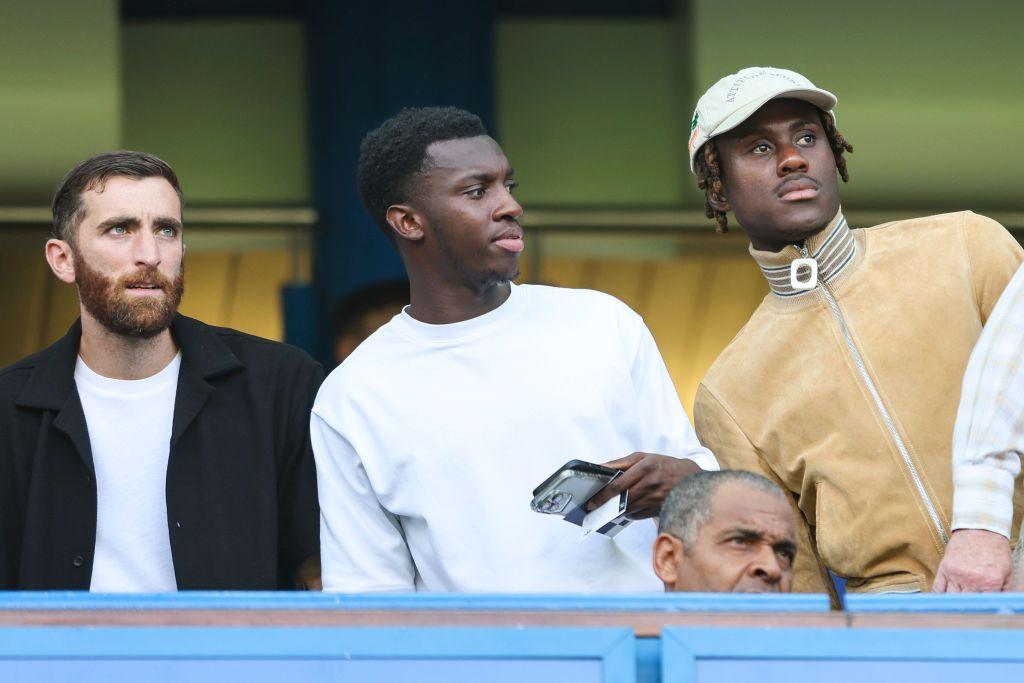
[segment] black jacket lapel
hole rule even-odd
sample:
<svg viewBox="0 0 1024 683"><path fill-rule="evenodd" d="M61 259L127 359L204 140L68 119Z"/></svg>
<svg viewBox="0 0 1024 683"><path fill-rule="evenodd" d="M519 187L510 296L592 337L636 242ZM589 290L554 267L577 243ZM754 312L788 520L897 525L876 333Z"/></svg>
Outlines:
<svg viewBox="0 0 1024 683"><path fill-rule="evenodd" d="M52 425L68 435L89 472L94 472L89 439L85 417L75 383L74 375L81 335L81 322L76 320L65 336L37 355L34 370L16 400L17 406L53 411L56 415Z"/></svg>
<svg viewBox="0 0 1024 683"><path fill-rule="evenodd" d="M224 373L243 369L243 365L212 329L204 323L178 314L172 323L171 331L182 353L182 360L175 403L171 441L171 457L174 458L174 446L199 413L214 388L207 380Z"/></svg>
<svg viewBox="0 0 1024 683"><path fill-rule="evenodd" d="M183 362L180 367L170 443L171 452L173 455L174 448L183 433L199 413L214 388L202 378L190 364Z"/></svg>
<svg viewBox="0 0 1024 683"><path fill-rule="evenodd" d="M90 474L95 475L90 443L85 416L77 390L73 390L53 422L54 427L66 433L74 444L79 455Z"/></svg>

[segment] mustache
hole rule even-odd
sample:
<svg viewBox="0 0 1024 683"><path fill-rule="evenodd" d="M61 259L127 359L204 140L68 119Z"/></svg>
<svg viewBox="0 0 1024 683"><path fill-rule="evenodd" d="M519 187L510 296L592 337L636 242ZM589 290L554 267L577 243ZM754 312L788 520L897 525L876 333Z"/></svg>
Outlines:
<svg viewBox="0 0 1024 683"><path fill-rule="evenodd" d="M810 181L814 185L815 189L820 189L820 183L815 179L806 174L797 174L788 176L776 186L775 191L776 195L782 192L784 186L795 181L802 180Z"/></svg>
<svg viewBox="0 0 1024 683"><path fill-rule="evenodd" d="M122 290L134 287L147 286L155 286L165 291L169 291L172 285L172 281L161 273L154 267L150 267L141 269L131 274L124 276L117 281L117 287Z"/></svg>

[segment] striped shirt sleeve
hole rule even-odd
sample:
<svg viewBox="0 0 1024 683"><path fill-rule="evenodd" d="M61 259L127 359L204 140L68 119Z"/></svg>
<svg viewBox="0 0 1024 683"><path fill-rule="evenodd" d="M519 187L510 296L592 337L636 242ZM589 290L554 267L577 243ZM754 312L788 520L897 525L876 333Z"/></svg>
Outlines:
<svg viewBox="0 0 1024 683"><path fill-rule="evenodd" d="M1010 537L1013 512L1012 500L1015 479L1021 468L1020 456L1024 451L1024 267L1018 269L993 310L971 355L965 374L954 432L952 455L954 494L952 529L984 529Z"/></svg>

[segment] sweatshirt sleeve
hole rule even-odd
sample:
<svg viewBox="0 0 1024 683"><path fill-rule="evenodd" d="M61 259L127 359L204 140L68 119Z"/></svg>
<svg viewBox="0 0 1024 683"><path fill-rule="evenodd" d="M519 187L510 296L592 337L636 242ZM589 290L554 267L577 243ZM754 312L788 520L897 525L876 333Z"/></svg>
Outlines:
<svg viewBox="0 0 1024 683"><path fill-rule="evenodd" d="M397 518L381 506L374 492L358 454L346 438L314 410L311 417L311 436L316 465L320 500L322 581L324 591L351 592L414 591L415 568Z"/></svg>
<svg viewBox="0 0 1024 683"><path fill-rule="evenodd" d="M952 457L954 492L952 529L983 529L1010 537L1013 513L1012 499L1015 479L1020 471L1020 459L1024 449L1024 268L1019 268L992 309L981 335L971 355L964 378L953 438Z"/></svg>
<svg viewBox="0 0 1024 683"><path fill-rule="evenodd" d="M963 226L970 268L977 303L983 324L987 321L1002 293L1024 259L1024 251L1020 245L1002 225L990 218L969 212L965 212Z"/></svg>
<svg viewBox="0 0 1024 683"><path fill-rule="evenodd" d="M631 371L632 381L636 392L637 408L642 430L644 444L640 450L692 460L704 470L718 470L719 466L713 452L701 444L682 406L659 350L651 333L641 320L640 340Z"/></svg>
<svg viewBox="0 0 1024 683"><path fill-rule="evenodd" d="M760 474L773 482L785 493L790 501L796 519L798 551L794 566L793 591L808 593L828 593L834 605L838 605L838 597L826 570L818 557L813 528L808 523L797 505L797 494L786 487L780 478L767 464L727 410L702 383L697 390L694 408L697 433L702 442L716 454L723 469L738 469Z"/></svg>

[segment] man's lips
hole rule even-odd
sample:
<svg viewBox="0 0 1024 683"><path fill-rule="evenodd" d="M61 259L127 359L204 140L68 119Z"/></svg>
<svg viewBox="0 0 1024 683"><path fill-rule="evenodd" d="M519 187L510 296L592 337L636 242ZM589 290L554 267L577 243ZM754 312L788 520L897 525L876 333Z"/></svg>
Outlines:
<svg viewBox="0 0 1024 683"><path fill-rule="evenodd" d="M499 247L513 253L518 253L523 251L525 247L522 230L518 227L507 230L499 235L494 241Z"/></svg>
<svg viewBox="0 0 1024 683"><path fill-rule="evenodd" d="M125 292L130 292L134 295L143 296L153 296L164 293L164 288L162 285L154 283L132 283L124 285Z"/></svg>
<svg viewBox="0 0 1024 683"><path fill-rule="evenodd" d="M777 196L784 201L800 201L814 198L818 195L820 188L820 184L811 178L806 176L790 178L779 185L776 191Z"/></svg>

